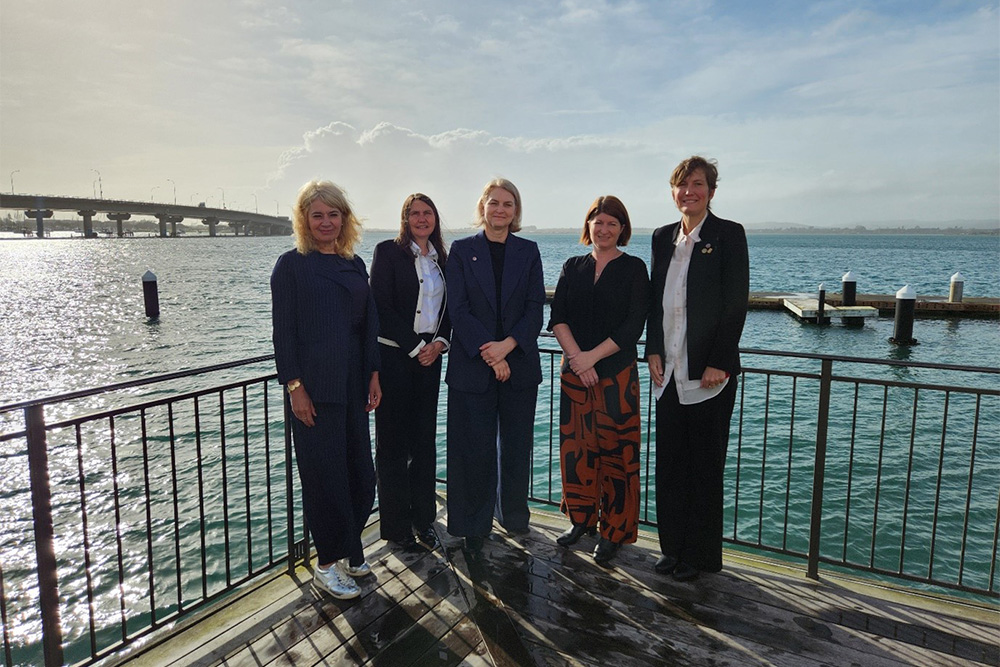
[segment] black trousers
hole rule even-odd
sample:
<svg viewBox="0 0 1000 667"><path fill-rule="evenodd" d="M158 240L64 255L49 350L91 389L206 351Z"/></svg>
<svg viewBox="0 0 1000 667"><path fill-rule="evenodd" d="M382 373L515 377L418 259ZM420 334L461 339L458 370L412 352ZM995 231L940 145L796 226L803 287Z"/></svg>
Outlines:
<svg viewBox="0 0 1000 667"><path fill-rule="evenodd" d="M720 394L704 402L691 405L680 405L673 378L656 406L656 432L655 499L660 547L663 554L674 556L702 571L716 572L722 569L723 481L730 425L738 381L734 375Z"/></svg>
<svg viewBox="0 0 1000 667"><path fill-rule="evenodd" d="M457 536L485 536L490 533L494 515L505 529L526 530L530 519L527 502L537 388L515 390L507 383L494 382L486 393L470 393L449 388L447 428L447 483L448 533Z"/></svg>
<svg viewBox="0 0 1000 667"><path fill-rule="evenodd" d="M397 347L382 345L380 349L382 362L380 381L383 394L380 406L375 411L376 437L376 457L381 535L382 539L399 541L412 535L412 529L424 530L431 525L436 515L435 491L437 414L441 369L441 358L426 368Z"/></svg>
<svg viewBox="0 0 1000 667"><path fill-rule="evenodd" d="M367 413L359 400L348 405L316 403L315 425L309 428L292 415L293 442L302 489L303 511L316 548L320 565L347 557L356 565L364 561L361 534L374 505L375 481Z"/></svg>

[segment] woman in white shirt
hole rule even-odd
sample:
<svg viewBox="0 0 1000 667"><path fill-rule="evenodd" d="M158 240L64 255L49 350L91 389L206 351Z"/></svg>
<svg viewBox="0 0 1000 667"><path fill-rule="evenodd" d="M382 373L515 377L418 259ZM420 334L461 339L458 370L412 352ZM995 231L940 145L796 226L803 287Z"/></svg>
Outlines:
<svg viewBox="0 0 1000 667"><path fill-rule="evenodd" d="M439 545L433 525L435 516L436 426L442 355L449 347L450 331L444 273L447 254L441 234L439 214L432 200L420 192L407 197L402 208L398 238L379 243L375 248L371 270L371 283L379 318L379 343L385 372L382 378L382 401L376 412L376 457L381 537L400 549L412 548L418 539L425 547L432 549Z"/></svg>
<svg viewBox="0 0 1000 667"><path fill-rule="evenodd" d="M656 229L652 239L651 300L646 349L651 378L656 388L656 513L662 555L655 565L656 571L682 581L694 579L701 572L718 572L722 567L723 477L730 425L740 367L739 344L747 312L749 289L749 262L745 232L740 224L716 217L709 208L719 179L715 163L695 155L679 164L670 178L673 201L681 213L681 221Z"/></svg>

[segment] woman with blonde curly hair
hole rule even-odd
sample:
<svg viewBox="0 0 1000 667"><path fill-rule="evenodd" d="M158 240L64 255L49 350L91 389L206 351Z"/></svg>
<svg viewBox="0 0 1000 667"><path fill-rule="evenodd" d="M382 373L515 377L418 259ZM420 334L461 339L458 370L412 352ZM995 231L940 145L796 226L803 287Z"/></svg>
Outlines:
<svg viewBox="0 0 1000 667"><path fill-rule="evenodd" d="M302 489L303 511L319 557L313 584L337 598L348 599L361 595L355 579L371 573L362 551L361 534L374 503L375 481L367 413L376 408L382 398L379 380L378 319L364 261L353 252L360 239L360 225L343 190L329 181L311 181L301 188L292 216L296 248L279 256L271 277L273 340L278 379L286 388L291 405L293 442Z"/></svg>

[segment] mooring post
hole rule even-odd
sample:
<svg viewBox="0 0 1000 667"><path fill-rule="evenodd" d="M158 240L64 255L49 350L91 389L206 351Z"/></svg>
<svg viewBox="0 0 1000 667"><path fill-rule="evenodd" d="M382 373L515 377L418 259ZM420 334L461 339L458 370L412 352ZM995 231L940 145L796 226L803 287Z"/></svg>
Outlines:
<svg viewBox="0 0 1000 667"><path fill-rule="evenodd" d="M842 277L842 306L851 307L857 305L857 284L856 277L849 269ZM864 318L856 317L846 317L842 319L845 326L863 326L864 322Z"/></svg>
<svg viewBox="0 0 1000 667"><path fill-rule="evenodd" d="M824 318L826 292L824 283L820 283L818 287L818 305L816 319L816 324L822 324L826 323Z"/></svg>
<svg viewBox="0 0 1000 667"><path fill-rule="evenodd" d="M964 283L964 278L960 272L957 272L950 277L949 303L961 303L963 299Z"/></svg>
<svg viewBox="0 0 1000 667"><path fill-rule="evenodd" d="M889 339L891 343L899 345L914 345L918 342L913 336L913 327L916 296L914 290L908 285L906 285L896 293L896 303L893 336Z"/></svg>
<svg viewBox="0 0 1000 667"><path fill-rule="evenodd" d="M158 284L156 275L149 270L142 275L143 294L144 298L145 313L148 318L157 318L160 313L158 294Z"/></svg>

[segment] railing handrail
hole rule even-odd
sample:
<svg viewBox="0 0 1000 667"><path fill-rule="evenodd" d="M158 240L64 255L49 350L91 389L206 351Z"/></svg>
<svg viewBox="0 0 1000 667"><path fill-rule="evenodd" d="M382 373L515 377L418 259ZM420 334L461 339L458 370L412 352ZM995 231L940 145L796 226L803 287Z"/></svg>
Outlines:
<svg viewBox="0 0 1000 667"><path fill-rule="evenodd" d="M250 358L168 373L81 390L13 403L0 406L0 414L7 412L46 404L78 399L110 392L210 373L273 360L274 355L270 354Z"/></svg>
<svg viewBox="0 0 1000 667"><path fill-rule="evenodd" d="M270 361L274 359L273 353L254 357L127 381L3 405L0 405L0 414L7 412L46 404L78 399L110 392L169 381L199 375ZM855 363L888 366L993 374L1000 374L1000 367L976 366L969 365L883 359L760 349L756 348L740 348L741 354L807 359L818 361L830 360L834 362ZM551 334L543 333L541 337L555 339ZM645 346L645 341L641 340L638 345ZM551 352L560 350L544 350Z"/></svg>

